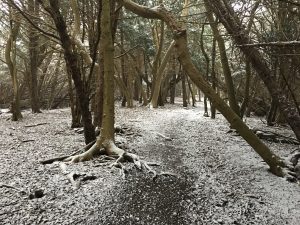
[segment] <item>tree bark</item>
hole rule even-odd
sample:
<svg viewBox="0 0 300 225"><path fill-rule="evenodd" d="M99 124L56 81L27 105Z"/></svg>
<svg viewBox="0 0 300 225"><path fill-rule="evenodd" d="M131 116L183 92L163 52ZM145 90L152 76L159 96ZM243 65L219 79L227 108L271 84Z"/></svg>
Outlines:
<svg viewBox="0 0 300 225"><path fill-rule="evenodd" d="M91 113L89 109L89 96L84 87L84 83L82 79L81 71L79 67L79 58L76 52L73 48L72 42L67 30L66 24L60 12L59 4L59 0L49 0L51 6L44 6L45 8L50 14L54 22L60 37L62 47L64 51L64 56L66 65L72 76L80 106L81 111L84 130L85 143L88 144L96 139L94 126L93 126Z"/></svg>
<svg viewBox="0 0 300 225"><path fill-rule="evenodd" d="M244 115L247 107L248 107L250 96L250 87L251 71L251 67L250 63L248 59L247 58L245 64L246 78L245 85L244 98L241 106L240 113L242 119Z"/></svg>
<svg viewBox="0 0 300 225"><path fill-rule="evenodd" d="M163 83L163 73L168 62L172 54L175 43L176 42L172 42L169 47L162 61L161 65L160 65L156 74L155 80L152 97L151 102L151 104L153 108L157 108L158 106L158 100L161 88L161 84Z"/></svg>
<svg viewBox="0 0 300 225"><path fill-rule="evenodd" d="M41 113L40 108L40 102L38 92L38 83L37 74L39 63L38 64L39 50L39 35L35 28L31 25L29 25L29 34L28 32L29 40L29 44L30 66L30 79L29 81L31 105L32 111L34 113ZM35 0L28 0L28 12L37 17L39 16L39 6ZM35 23L34 19L32 22Z"/></svg>
<svg viewBox="0 0 300 225"><path fill-rule="evenodd" d="M182 68L180 72L181 73L182 89L182 95L183 107L187 107L188 103L187 102L187 97L186 84L185 79L186 79L185 75L186 76Z"/></svg>
<svg viewBox="0 0 300 225"><path fill-rule="evenodd" d="M22 116L20 108L20 102L19 85L17 76L16 59L17 54L16 53L16 41L20 28L20 21L19 21L13 17L13 14L10 9L9 14L10 12L10 20L11 24L9 36L5 47L5 57L6 63L8 67L10 75L11 75L13 90L12 112L12 119L13 121L17 121L22 118Z"/></svg>
<svg viewBox="0 0 300 225"><path fill-rule="evenodd" d="M186 30L181 27L171 13L166 10L162 5L152 8L141 6L128 0L119 0L127 9L143 17L154 19L163 19L172 31L176 42L175 46L178 52L179 60L183 68L187 73L191 79L213 102L218 110L222 113L227 120L248 143L263 159L269 166L271 171L278 176L288 176L287 169L288 165L279 157L272 152L247 126L240 118L214 91L204 79L192 61L187 46L187 37Z"/></svg>
<svg viewBox="0 0 300 225"><path fill-rule="evenodd" d="M224 39L221 36L217 26L217 20L216 22L214 18L209 4L209 0L204 0L206 10L206 14L212 30L214 38L215 38L218 44L221 61L224 76L227 89L227 92L230 106L237 115L240 115L240 111L235 95L235 90L231 74L231 70L229 66L228 59L226 51Z"/></svg>
<svg viewBox="0 0 300 225"><path fill-rule="evenodd" d="M274 101L278 106L283 115L295 134L298 140L300 140L300 116L295 106L289 99L286 93L281 89L272 75L272 72L268 66L267 62L259 51L256 46L248 46L254 43L250 39L246 31L241 22L230 5L220 0L211 0L209 4L211 5L212 9L221 21L227 30L241 50L249 60L259 76L263 81Z"/></svg>
<svg viewBox="0 0 300 225"><path fill-rule="evenodd" d="M212 47L211 68L211 75L212 83L212 87L216 93L217 85L217 80L215 68L216 56L216 41L214 37L213 39ZM211 102L210 101L211 114L211 118L214 119L215 119L216 115L216 109L213 103Z"/></svg>

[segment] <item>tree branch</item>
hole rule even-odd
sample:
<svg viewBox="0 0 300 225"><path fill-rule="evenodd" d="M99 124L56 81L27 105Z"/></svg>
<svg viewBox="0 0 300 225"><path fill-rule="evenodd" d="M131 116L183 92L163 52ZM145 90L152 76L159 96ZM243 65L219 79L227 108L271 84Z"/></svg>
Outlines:
<svg viewBox="0 0 300 225"><path fill-rule="evenodd" d="M57 40L60 40L59 37L51 33L45 31L40 28L34 23L32 21L21 9L17 6L13 0L10 1L14 8L17 9L18 13L19 11L21 15L36 29L43 34L47 36L49 36Z"/></svg>
<svg viewBox="0 0 300 225"><path fill-rule="evenodd" d="M241 47L252 47L256 46L260 47L267 46L275 46L279 47L294 46L298 46L300 45L300 41L277 41L279 42L274 42L258 43L254 43L238 45L236 46Z"/></svg>

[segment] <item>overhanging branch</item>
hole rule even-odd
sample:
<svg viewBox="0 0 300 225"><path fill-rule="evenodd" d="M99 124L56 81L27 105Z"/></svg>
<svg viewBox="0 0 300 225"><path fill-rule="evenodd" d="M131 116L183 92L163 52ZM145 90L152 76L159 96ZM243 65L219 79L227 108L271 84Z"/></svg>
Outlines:
<svg viewBox="0 0 300 225"><path fill-rule="evenodd" d="M282 42L284 41L280 41L278 42L274 42L258 43L251 43L247 44L237 45L239 47L252 47L256 46L258 47L269 46L286 47L296 46L300 46L300 41L288 41Z"/></svg>

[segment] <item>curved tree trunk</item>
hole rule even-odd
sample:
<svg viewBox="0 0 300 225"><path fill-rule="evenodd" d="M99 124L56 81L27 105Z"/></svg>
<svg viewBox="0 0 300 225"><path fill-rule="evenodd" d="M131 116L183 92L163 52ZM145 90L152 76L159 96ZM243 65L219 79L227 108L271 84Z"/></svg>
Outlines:
<svg viewBox="0 0 300 225"><path fill-rule="evenodd" d="M262 158L269 166L271 171L278 176L290 176L287 172L288 165L279 157L272 152L247 126L233 110L221 99L204 79L192 61L187 46L187 37L186 30L181 27L171 13L166 10L162 5L152 8L141 6L128 0L119 0L126 8L134 13L147 18L164 20L174 34L174 39L176 42L175 46L178 52L179 60L183 68L187 73L191 79L213 102L218 110L222 113L227 120L248 143Z"/></svg>
<svg viewBox="0 0 300 225"><path fill-rule="evenodd" d="M5 56L6 64L7 64L12 81L13 91L12 112L12 121L16 121L22 118L22 116L20 108L20 100L19 87L17 75L16 60L16 41L20 28L20 22L14 19L12 15L13 14L10 10L10 19L12 26L11 24L10 32L5 48Z"/></svg>
<svg viewBox="0 0 300 225"><path fill-rule="evenodd" d="M154 84L153 92L151 102L151 104L153 108L157 108L158 106L158 100L161 88L161 84L163 83L163 73L170 58L172 54L174 46L175 46L175 42L173 41L170 45L168 49L156 74L156 80Z"/></svg>

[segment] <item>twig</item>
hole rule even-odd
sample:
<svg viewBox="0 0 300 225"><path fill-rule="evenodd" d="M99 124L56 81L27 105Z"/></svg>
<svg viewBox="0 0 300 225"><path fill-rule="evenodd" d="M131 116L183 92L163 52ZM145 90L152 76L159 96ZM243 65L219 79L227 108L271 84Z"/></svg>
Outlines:
<svg viewBox="0 0 300 225"><path fill-rule="evenodd" d="M254 43L238 45L238 47L251 47L258 46L256 47L269 46L275 46L279 47L292 46L298 46L300 45L300 41L277 41L279 42L274 42L258 43Z"/></svg>
<svg viewBox="0 0 300 225"><path fill-rule="evenodd" d="M172 138L170 137L168 137L160 133L156 132L157 135L163 138L168 141L172 141Z"/></svg>
<svg viewBox="0 0 300 225"><path fill-rule="evenodd" d="M34 142L36 140L30 139L26 140L22 140L23 143L30 142Z"/></svg>
<svg viewBox="0 0 300 225"><path fill-rule="evenodd" d="M0 188L4 187L7 188L13 189L18 191L21 192L25 192L23 190L10 185L4 184L0 184Z"/></svg>
<svg viewBox="0 0 300 225"><path fill-rule="evenodd" d="M27 125L23 126L28 128L29 127L34 127L47 124L49 123L39 123L37 124L29 125Z"/></svg>

